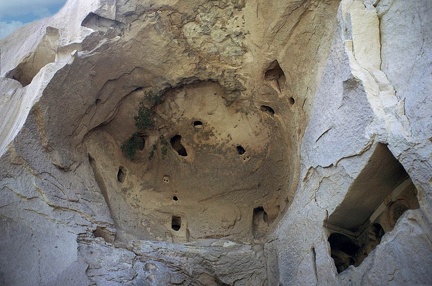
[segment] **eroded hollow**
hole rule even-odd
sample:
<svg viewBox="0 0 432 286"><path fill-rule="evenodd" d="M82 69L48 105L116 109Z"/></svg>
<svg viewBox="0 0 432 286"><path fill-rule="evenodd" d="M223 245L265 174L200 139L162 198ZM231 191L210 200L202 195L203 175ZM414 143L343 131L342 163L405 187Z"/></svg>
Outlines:
<svg viewBox="0 0 432 286"><path fill-rule="evenodd" d="M292 105L296 104L295 103L295 99L292 97L289 98L289 103Z"/></svg>
<svg viewBox="0 0 432 286"><path fill-rule="evenodd" d="M112 205L111 209L121 231L115 238L136 237L140 239L150 239L163 238L170 241L182 242L208 238L225 238L248 242L264 239L272 226L289 204L288 191L296 188L291 185L296 179L292 177L293 161L288 156L295 153L292 131L275 132L276 128L284 128L276 121L262 115L260 110L252 109L249 103L242 107L238 104L226 105L225 90L216 82L201 82L164 91L164 101L153 107L155 124L152 128L136 130L132 109L136 110L145 97L130 97L124 101L111 121L86 137L88 150L105 172L101 174ZM136 151L134 160L129 159L123 151L139 144L124 144L136 143L134 134L145 134L146 142L142 151ZM119 166L127 170L127 187L119 185L118 180L122 178ZM181 213L181 223L166 213ZM198 133L194 127L204 122L203 127ZM253 210L250 205L260 206ZM113 173L119 176L104 176ZM145 90L137 94L146 94ZM122 236L123 232L131 236ZM174 230L181 225L181 230ZM168 152L172 149L177 153Z"/></svg>
<svg viewBox="0 0 432 286"><path fill-rule="evenodd" d="M286 78L284 73L277 60L276 60L271 63L270 64L265 72L264 77L264 78L269 84L271 86L278 92L281 93L283 90L286 82Z"/></svg>
<svg viewBox="0 0 432 286"><path fill-rule="evenodd" d="M275 113L274 109L269 106L265 105L261 105L260 110L269 114L270 114L272 117Z"/></svg>
<svg viewBox="0 0 432 286"><path fill-rule="evenodd" d="M99 237L103 239L107 242L112 243L114 240L114 235L113 233L109 231L104 227L97 226L97 228L93 231L93 235L95 238Z"/></svg>
<svg viewBox="0 0 432 286"><path fill-rule="evenodd" d="M179 135L174 135L170 140L171 145L174 150L178 153L178 155L185 157L188 155L186 150L184 146L181 143L181 139L183 138Z"/></svg>
<svg viewBox="0 0 432 286"><path fill-rule="evenodd" d="M81 25L85 27L91 28L91 29L105 33L111 30L114 32L113 35L121 35L124 28L124 24L120 22L103 17L100 16L94 13L89 13L82 22Z"/></svg>
<svg viewBox="0 0 432 286"><path fill-rule="evenodd" d="M29 85L42 68L48 64L54 62L56 57L56 51L60 35L58 29L51 27L47 27L45 35L33 53L28 56L14 69L10 71L6 74L6 77L19 81L23 86Z"/></svg>
<svg viewBox="0 0 432 286"><path fill-rule="evenodd" d="M117 180L118 182L123 183L126 177L126 169L122 166L120 166L117 173Z"/></svg>
<svg viewBox="0 0 432 286"><path fill-rule="evenodd" d="M252 226L252 231L255 238L259 238L263 236L267 233L269 225L269 218L267 213L262 206L253 209Z"/></svg>
<svg viewBox="0 0 432 286"><path fill-rule="evenodd" d="M406 210L419 208L416 189L411 179L402 166L389 151L386 145L378 144L368 162L354 182L343 201L330 216L326 224L330 235L328 240L331 248L331 252L336 268L339 273L343 271L351 265L358 266L381 241L382 236L386 233L392 231L397 221Z"/></svg>
<svg viewBox="0 0 432 286"><path fill-rule="evenodd" d="M269 66L265 73L265 80L275 80L277 81L284 77L284 73L277 60L274 60Z"/></svg>

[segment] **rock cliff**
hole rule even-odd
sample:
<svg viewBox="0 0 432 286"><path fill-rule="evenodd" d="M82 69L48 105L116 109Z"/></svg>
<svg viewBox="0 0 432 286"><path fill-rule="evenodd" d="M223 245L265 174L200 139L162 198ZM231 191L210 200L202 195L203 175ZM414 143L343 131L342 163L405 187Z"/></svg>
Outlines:
<svg viewBox="0 0 432 286"><path fill-rule="evenodd" d="M428 0L291 0L287 1L235 0L207 1L149 0L70 0L57 15L32 23L0 41L0 285L421 285L432 283L432 2Z"/></svg>

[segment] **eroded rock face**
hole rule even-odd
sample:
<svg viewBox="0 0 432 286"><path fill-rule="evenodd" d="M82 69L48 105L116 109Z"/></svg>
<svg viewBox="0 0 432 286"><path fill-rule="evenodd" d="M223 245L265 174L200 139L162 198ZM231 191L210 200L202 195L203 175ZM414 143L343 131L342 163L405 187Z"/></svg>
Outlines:
<svg viewBox="0 0 432 286"><path fill-rule="evenodd" d="M281 125L273 112L259 109L249 101L226 104L225 90L216 82L200 82L165 91L158 102L143 116L151 116L152 125L140 130L138 147L132 158L126 157L120 146L136 129L130 112L145 99L145 93L141 90L133 93L122 102L114 118L107 124L89 133L85 140L93 172L97 174L99 187L103 189L118 231L118 237L129 234L141 239L153 239L173 241L192 241L203 238L224 237L242 241L251 241L266 234L268 228L278 217L287 205L289 193L283 191L288 185L287 179L293 180L288 171L288 147L293 145L290 138L278 132ZM261 208L263 217L253 225L252 221L258 217L253 213L256 208Z"/></svg>
<svg viewBox="0 0 432 286"><path fill-rule="evenodd" d="M431 99L431 2L424 0L406 2L397 0L287 1L115 1L69 1L57 16L32 24L1 41L0 102L0 285L303 285L388 284L428 284L432 282L431 217Z"/></svg>

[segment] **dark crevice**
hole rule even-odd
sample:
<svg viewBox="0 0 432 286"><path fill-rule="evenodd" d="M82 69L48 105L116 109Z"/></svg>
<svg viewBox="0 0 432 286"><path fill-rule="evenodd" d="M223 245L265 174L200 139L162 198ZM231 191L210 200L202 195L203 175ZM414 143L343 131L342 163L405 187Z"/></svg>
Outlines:
<svg viewBox="0 0 432 286"><path fill-rule="evenodd" d="M332 233L328 240L330 244L331 250L331 256L333 259L338 272L339 273L343 271L351 265L354 265L356 262L355 258L360 248L354 241L353 239L343 234L337 233Z"/></svg>
<svg viewBox="0 0 432 286"><path fill-rule="evenodd" d="M312 247L311 250L312 254L313 266L315 277L318 283L318 278L317 261L316 252L315 247Z"/></svg>
<svg viewBox="0 0 432 286"><path fill-rule="evenodd" d="M139 140L138 149L142 151L143 149L144 151L146 139L145 136L140 134L139 136Z"/></svg>
<svg viewBox="0 0 432 286"><path fill-rule="evenodd" d="M93 172L95 180L101 192L109 211L110 215L110 216L113 220L115 224L116 227L117 225L116 219L113 215L113 213L108 194L107 188L102 176L97 166L95 159L89 154L88 153L88 158L90 165L91 168Z"/></svg>

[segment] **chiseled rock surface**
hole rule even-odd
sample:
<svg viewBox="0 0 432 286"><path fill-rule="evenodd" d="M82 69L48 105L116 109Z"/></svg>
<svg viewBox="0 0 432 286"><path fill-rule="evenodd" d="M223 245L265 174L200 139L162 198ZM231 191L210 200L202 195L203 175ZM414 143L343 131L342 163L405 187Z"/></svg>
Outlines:
<svg viewBox="0 0 432 286"><path fill-rule="evenodd" d="M429 0L253 1L230 0L204 1L70 0L58 14L24 27L0 42L0 285L425 285L432 284L432 89L432 4ZM135 120L140 108L146 124L137 129ZM129 159L125 151L130 137L135 154Z"/></svg>

